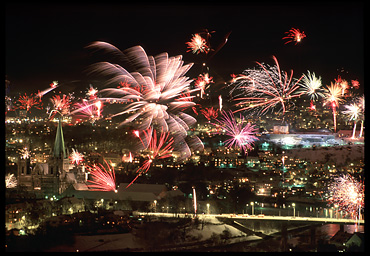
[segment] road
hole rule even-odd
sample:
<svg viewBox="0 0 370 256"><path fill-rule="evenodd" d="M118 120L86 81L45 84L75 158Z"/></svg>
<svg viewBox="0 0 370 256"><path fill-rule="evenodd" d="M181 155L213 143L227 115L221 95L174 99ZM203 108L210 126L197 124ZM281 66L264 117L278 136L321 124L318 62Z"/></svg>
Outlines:
<svg viewBox="0 0 370 256"><path fill-rule="evenodd" d="M354 224L358 223L363 226L365 222L363 219L359 221L351 219L331 218L315 217L281 216L259 215L251 215L241 214L237 215L233 214L199 214L196 216L200 219L207 219L211 220L218 217L219 218L241 219L260 220L273 220L280 221L303 222L327 223L348 224ZM172 213L165 213L143 212L136 212L135 215L147 215L151 216L172 218L174 217L185 218L189 217L189 218L194 216L194 214Z"/></svg>

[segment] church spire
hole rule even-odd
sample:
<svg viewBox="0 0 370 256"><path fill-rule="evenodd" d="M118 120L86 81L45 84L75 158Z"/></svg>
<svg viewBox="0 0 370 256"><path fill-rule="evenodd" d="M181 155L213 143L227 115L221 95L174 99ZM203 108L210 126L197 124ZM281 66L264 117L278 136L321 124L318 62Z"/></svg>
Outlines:
<svg viewBox="0 0 370 256"><path fill-rule="evenodd" d="M61 118L59 118L59 122L58 124L57 131L54 144L53 156L56 157L67 158L66 150L65 149L63 133L62 129Z"/></svg>

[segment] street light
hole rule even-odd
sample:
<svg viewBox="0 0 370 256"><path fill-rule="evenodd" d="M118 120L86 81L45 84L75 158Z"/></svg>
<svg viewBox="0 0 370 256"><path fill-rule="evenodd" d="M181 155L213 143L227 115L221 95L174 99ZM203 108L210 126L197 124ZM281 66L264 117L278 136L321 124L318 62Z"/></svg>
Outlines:
<svg viewBox="0 0 370 256"><path fill-rule="evenodd" d="M295 216L295 203L292 203L294 214L294 218Z"/></svg>
<svg viewBox="0 0 370 256"><path fill-rule="evenodd" d="M254 215L254 202L249 203L251 204L252 208L252 215Z"/></svg>

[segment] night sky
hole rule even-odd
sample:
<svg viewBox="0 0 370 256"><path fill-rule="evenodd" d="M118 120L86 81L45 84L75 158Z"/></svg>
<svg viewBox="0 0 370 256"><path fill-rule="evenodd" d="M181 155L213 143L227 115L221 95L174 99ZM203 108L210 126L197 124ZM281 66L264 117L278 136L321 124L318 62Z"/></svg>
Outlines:
<svg viewBox="0 0 370 256"><path fill-rule="evenodd" d="M289 71L293 68L296 79L308 70L321 76L325 86L339 75L348 80L357 79L363 89L364 79L364 4L360 2L318 2L276 4L252 5L248 3L223 5L214 3L193 5L189 4L141 4L54 4L48 3L6 4L6 60L5 73L10 83L10 94L21 92L33 93L48 88L50 83L55 80L70 90L86 90L90 82L98 88L101 82L87 74L88 66L99 60L110 60L101 56L97 57L91 50L86 49L87 45L95 41L106 41L123 50L136 45L143 46L148 55L156 55L162 52L168 52L170 56L182 55L185 62L196 63L188 73L189 77L194 78L201 72L201 63L205 61L205 54L195 55L187 50L186 42L190 41L192 35L206 29L216 32L211 35L211 48L216 48L226 34L232 30L228 41L221 50L206 62L215 81L220 84L231 79L230 74L240 74L244 69L255 67L255 61L273 64L272 55L276 56L282 70ZM284 44L284 33L293 27L303 30L307 36L300 44Z"/></svg>

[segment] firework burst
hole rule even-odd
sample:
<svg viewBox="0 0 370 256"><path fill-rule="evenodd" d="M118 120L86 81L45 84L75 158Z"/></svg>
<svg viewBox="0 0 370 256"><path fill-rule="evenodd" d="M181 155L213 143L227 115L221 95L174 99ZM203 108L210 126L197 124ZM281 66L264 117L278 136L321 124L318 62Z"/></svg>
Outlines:
<svg viewBox="0 0 370 256"><path fill-rule="evenodd" d="M294 41L295 43L296 44L300 42L301 42L302 39L306 37L306 36L303 30L302 32L298 29L293 28L286 32L285 31L286 36L281 39L287 39L289 40L284 43L287 44Z"/></svg>
<svg viewBox="0 0 370 256"><path fill-rule="evenodd" d="M323 92L325 91L321 88L322 84L321 77L316 77L314 71L311 75L310 71L306 71L309 73L303 75L300 85L302 89L298 91L310 96L310 100L314 100L324 96Z"/></svg>
<svg viewBox="0 0 370 256"><path fill-rule="evenodd" d="M147 129L151 126L157 126L166 132L175 130L184 134L189 129L188 125L194 124L197 120L179 110L196 105L191 101L183 100L183 93L189 93L194 92L189 89L190 81L183 75L191 68L192 64L183 65L182 56L173 57L169 57L167 53L162 53L155 57L147 56L143 48L138 45L125 51L123 55L130 60L137 71L130 73L120 66L105 62L97 64L96 69L108 75L115 76L107 83L113 83L125 80L130 86L119 88L109 88L101 90L100 93L108 95L112 95L117 97L106 97L100 98L106 101L114 101L117 103L127 103L122 111L113 115L114 116L129 114L129 117L120 125L132 122L139 117L143 118L138 124L141 130ZM98 42L93 46L110 47L114 47L106 43Z"/></svg>
<svg viewBox="0 0 370 256"><path fill-rule="evenodd" d="M72 152L69 157L70 158L70 162L73 164L79 165L79 163L81 163L83 161L84 155L78 152L77 150L73 149L72 148Z"/></svg>
<svg viewBox="0 0 370 256"><path fill-rule="evenodd" d="M205 52L207 55L210 50L210 48L207 43L207 40L203 38L200 34L194 34L190 42L186 42L186 45L187 43L189 50L186 52L188 52L192 51L194 54L198 54L201 52Z"/></svg>
<svg viewBox="0 0 370 256"><path fill-rule="evenodd" d="M196 137L188 138L187 132L190 126L196 123L196 119L190 115L183 112L186 109L196 105L191 99L195 96L189 96L198 89L190 90L190 85L191 81L185 75L192 65L192 63L184 65L181 55L174 57L169 57L167 53L163 53L156 56L148 56L142 47L138 46L133 47L122 52L115 47L109 44L101 42L96 42L90 47L102 47L121 55L123 59L128 60L135 71L130 73L119 65L106 62L95 65L94 70L113 77L106 82L115 84L124 81L126 86L102 89L100 93L105 96L98 99L107 102L111 102L123 105L123 110L111 116L129 115L120 125L130 123L136 125L139 130L145 130L152 128L166 132L170 132L174 139L177 147L185 147L183 157L189 157L191 154L188 144L193 145L200 145Z"/></svg>
<svg viewBox="0 0 370 256"><path fill-rule="evenodd" d="M70 104L71 104L70 100L70 96L63 94L63 96L57 95L54 96L50 99L53 105L53 110L55 110L50 113L51 115L51 120L55 115L56 113L60 113L60 115L64 116L68 114L69 114L70 108Z"/></svg>
<svg viewBox="0 0 370 256"><path fill-rule="evenodd" d="M234 100L241 101L235 105L242 107L235 112L246 110L256 110L257 114L266 114L268 110L273 110L275 107L280 106L279 113L282 109L283 116L288 107L289 100L300 96L304 93L297 91L299 83L303 76L298 79L293 79L293 71L292 69L289 77L286 71L285 73L281 71L277 60L275 56L272 56L276 64L272 67L266 64L257 63L260 67L257 69L250 69L244 70L242 75L234 79L233 83L234 87L230 92L231 94L235 93Z"/></svg>
<svg viewBox="0 0 370 256"><path fill-rule="evenodd" d="M88 184L88 186L90 190L99 191L117 191L116 189L115 172L113 166L111 170L110 166L104 158L104 161L107 167L107 169L101 164L91 166L87 166L88 171L89 170L93 180L89 180L87 181L93 184Z"/></svg>
<svg viewBox="0 0 370 256"><path fill-rule="evenodd" d="M341 92L342 92L342 88L337 84L335 84L331 83L331 85L327 87L326 91L324 94L325 99L326 99L323 105L324 106L329 103L331 108L332 108L333 116L334 128L334 132L336 132L336 108L340 106L338 105L344 101L341 97L342 97Z"/></svg>
<svg viewBox="0 0 370 256"><path fill-rule="evenodd" d="M340 210L345 211L346 215L350 215L357 219L360 219L361 209L364 208L364 191L365 193L364 183L356 180L349 174L345 174L334 178L332 182L329 185L329 197L328 202L333 205L338 206Z"/></svg>
<svg viewBox="0 0 370 256"><path fill-rule="evenodd" d="M15 174L7 174L5 177L5 182L6 188L15 188L17 185L17 180L15 176L13 175Z"/></svg>
<svg viewBox="0 0 370 256"><path fill-rule="evenodd" d="M199 75L197 79L196 79L194 84L196 88L198 88L200 90L201 94L201 98L203 98L203 93L204 95L205 90L209 88L211 83L213 83L213 77L209 77L209 74L207 73L203 74L205 75L201 74Z"/></svg>
<svg viewBox="0 0 370 256"><path fill-rule="evenodd" d="M200 111L205 117L209 122L212 119L216 119L218 116L218 111L212 107L210 108L201 109Z"/></svg>
<svg viewBox="0 0 370 256"><path fill-rule="evenodd" d="M148 172L153 162L158 159L162 159L167 158L172 156L173 145L174 141L173 137L170 137L170 133L161 132L159 138L156 131L152 129L148 129L147 131L143 131L144 136L143 140L140 136L138 131L133 132L139 138L147 157L142 166L136 171L137 175L127 187L131 186L132 182L133 184L137 178L144 174Z"/></svg>
<svg viewBox="0 0 370 256"><path fill-rule="evenodd" d="M222 116L219 120L215 120L218 122L215 125L225 130L226 134L232 137L224 142L230 149L232 147L239 148L245 151L248 150L252 150L254 142L259 139L255 136L256 130L255 126L250 124L251 123L246 123L244 117L241 115L239 116L240 120L238 123L234 115L231 110L229 113L223 110Z"/></svg>
<svg viewBox="0 0 370 256"><path fill-rule="evenodd" d="M18 100L19 104L20 102L19 109L25 109L27 112L30 111L31 108L34 107L38 109L42 109L42 103L40 99L38 100L36 100L36 96L35 98L32 94L29 96L25 94L24 96L20 96L20 97Z"/></svg>

